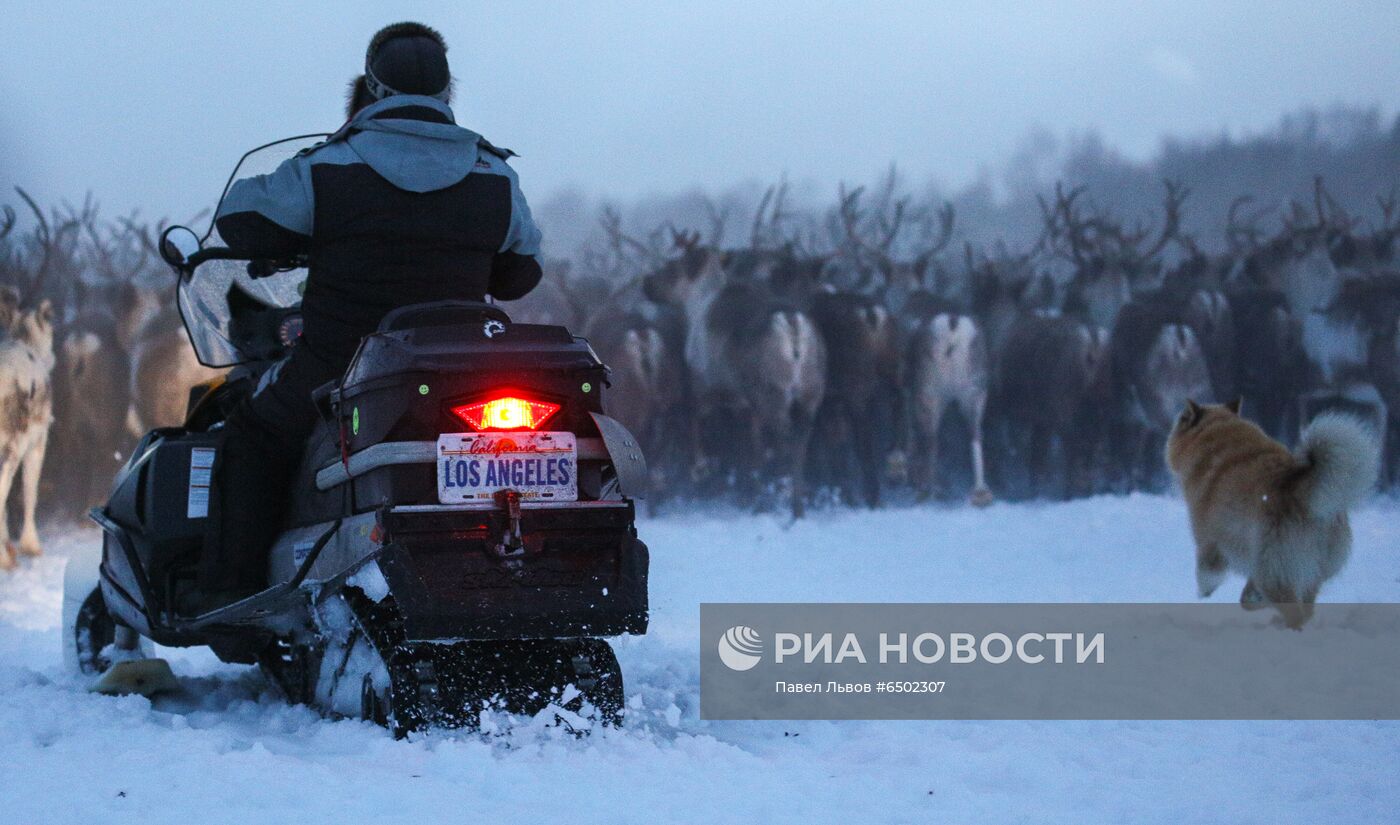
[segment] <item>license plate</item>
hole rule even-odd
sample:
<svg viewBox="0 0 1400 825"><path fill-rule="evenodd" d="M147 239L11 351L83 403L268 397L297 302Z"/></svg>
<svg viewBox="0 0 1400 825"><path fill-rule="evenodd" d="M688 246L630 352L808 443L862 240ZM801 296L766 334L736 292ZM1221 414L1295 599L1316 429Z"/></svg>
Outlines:
<svg viewBox="0 0 1400 825"><path fill-rule="evenodd" d="M490 501L498 491L515 490L525 500L548 501L577 501L577 447L575 434L567 432L508 432L504 433L452 433L439 435L437 446L437 474L439 501L445 504Z"/></svg>

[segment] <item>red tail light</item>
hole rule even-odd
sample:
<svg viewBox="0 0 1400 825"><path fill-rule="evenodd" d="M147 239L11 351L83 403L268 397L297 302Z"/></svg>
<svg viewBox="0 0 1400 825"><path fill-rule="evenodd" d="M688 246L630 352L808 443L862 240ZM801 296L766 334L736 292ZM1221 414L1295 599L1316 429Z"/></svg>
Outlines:
<svg viewBox="0 0 1400 825"><path fill-rule="evenodd" d="M507 396L484 401L452 407L452 412L475 430L537 430L560 409L559 405L546 402L533 401L513 396Z"/></svg>

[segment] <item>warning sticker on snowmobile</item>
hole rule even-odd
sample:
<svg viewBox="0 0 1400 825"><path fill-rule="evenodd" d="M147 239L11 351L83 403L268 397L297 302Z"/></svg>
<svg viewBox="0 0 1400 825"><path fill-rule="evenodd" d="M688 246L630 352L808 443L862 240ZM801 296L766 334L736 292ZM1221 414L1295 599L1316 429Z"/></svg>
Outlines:
<svg viewBox="0 0 1400 825"><path fill-rule="evenodd" d="M575 434L567 432L506 432L502 433L454 433L440 435L437 444L437 477L440 502L445 504L490 501L498 491L509 490L517 491L524 500L553 501L577 501L577 448Z"/></svg>
<svg viewBox="0 0 1400 825"><path fill-rule="evenodd" d="M191 519L207 517L208 513L212 473L216 450L212 448L193 448L191 452L187 502L187 518Z"/></svg>

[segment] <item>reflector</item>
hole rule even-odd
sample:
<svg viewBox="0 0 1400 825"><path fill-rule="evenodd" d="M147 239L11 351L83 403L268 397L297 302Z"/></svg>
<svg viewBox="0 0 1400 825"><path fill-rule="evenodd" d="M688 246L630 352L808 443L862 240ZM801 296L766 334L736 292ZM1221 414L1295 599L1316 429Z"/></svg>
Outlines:
<svg viewBox="0 0 1400 825"><path fill-rule="evenodd" d="M533 401L511 396L452 407L452 412L477 431L497 430L535 430L560 409L559 405L546 402Z"/></svg>

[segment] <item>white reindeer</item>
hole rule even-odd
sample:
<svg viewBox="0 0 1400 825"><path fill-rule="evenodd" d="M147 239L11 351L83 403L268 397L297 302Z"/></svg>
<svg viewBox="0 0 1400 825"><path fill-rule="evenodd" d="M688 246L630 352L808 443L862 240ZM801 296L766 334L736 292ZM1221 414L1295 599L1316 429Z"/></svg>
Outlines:
<svg viewBox="0 0 1400 825"><path fill-rule="evenodd" d="M923 445L920 479L921 495L926 496L932 493L932 475L938 467L938 435L944 415L950 405L956 404L967 421L971 434L971 447L974 481L969 501L976 507L990 506L994 497L986 483L983 450L983 422L989 387L989 361L986 341L977 323L969 316L950 313L939 313L916 323L909 341L906 384L910 397L917 440Z"/></svg>
<svg viewBox="0 0 1400 825"><path fill-rule="evenodd" d="M17 554L36 556L42 553L35 517L40 476L53 417L50 378L54 364L53 341L53 307L46 298L34 309L17 311L8 325L8 333L0 344L0 569L14 569ZM22 474L23 525L17 547L10 539L6 505L17 474Z"/></svg>

